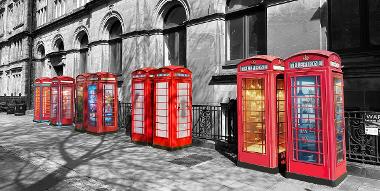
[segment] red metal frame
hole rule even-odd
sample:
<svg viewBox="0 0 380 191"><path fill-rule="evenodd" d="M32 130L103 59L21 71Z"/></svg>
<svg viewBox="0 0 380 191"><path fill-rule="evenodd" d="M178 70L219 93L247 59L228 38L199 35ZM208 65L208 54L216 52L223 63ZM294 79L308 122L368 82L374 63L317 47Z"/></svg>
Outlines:
<svg viewBox="0 0 380 191"><path fill-rule="evenodd" d="M40 78L36 79L34 85L35 89L34 94L34 117L33 121L38 122L46 122L50 120L50 93L51 79L46 77L42 77L44 78Z"/></svg>
<svg viewBox="0 0 380 191"><path fill-rule="evenodd" d="M343 78L340 57L335 53L322 50L309 50L300 52L292 56L285 60L285 81L287 90L286 103L288 124L287 129L288 133L287 142L287 176L307 180L333 186L343 180L346 175L345 143L344 122L343 85ZM334 96L334 77L339 77L340 81L340 89L339 96ZM335 119L336 117L340 118L340 124L339 133L337 137ZM339 97L339 104L340 110L336 115L335 110L336 103L335 99ZM338 163L337 143L341 145L340 154L342 158Z"/></svg>
<svg viewBox="0 0 380 191"><path fill-rule="evenodd" d="M88 109L88 101L87 82L87 78L92 74L86 73L82 74L81 74L76 77L75 90L75 115L74 119L75 123L75 129L79 131L83 131L86 129L88 116L87 117ZM81 117L79 116L77 115L81 115Z"/></svg>
<svg viewBox="0 0 380 191"><path fill-rule="evenodd" d="M137 142L151 144L153 143L153 121L152 123L153 111L153 76L152 71L156 70L153 68L143 68L132 72L132 107L132 128L131 137L132 141Z"/></svg>
<svg viewBox="0 0 380 191"><path fill-rule="evenodd" d="M277 87L284 83L277 84L278 80L284 69L283 60L277 57L265 55L259 55L244 60L238 64L237 81L238 125L238 165L241 166L274 173L278 172L279 154L279 146L278 142L279 130L279 112L277 104ZM261 102L264 107L260 108ZM260 139L260 143L255 140ZM283 87L280 91L283 93ZM260 148L256 146L261 145ZM247 85L248 82L252 83ZM251 82L257 82L254 84Z"/></svg>
<svg viewBox="0 0 380 191"><path fill-rule="evenodd" d="M192 74L190 70L180 66L166 66L168 67L163 67L154 71L154 100L153 121L154 125L153 140L153 145L169 149L175 149L191 145L192 141Z"/></svg>
<svg viewBox="0 0 380 191"><path fill-rule="evenodd" d="M66 76L60 76L52 78L51 91L51 110L50 123L53 125L61 125L65 126L73 124L74 112L74 95L75 81L72 77Z"/></svg>
<svg viewBox="0 0 380 191"><path fill-rule="evenodd" d="M88 132L98 134L103 133L118 132L118 94L117 79L115 75L111 73L105 72L98 72L89 76L87 82L88 103L86 111L87 121L87 125L86 129Z"/></svg>

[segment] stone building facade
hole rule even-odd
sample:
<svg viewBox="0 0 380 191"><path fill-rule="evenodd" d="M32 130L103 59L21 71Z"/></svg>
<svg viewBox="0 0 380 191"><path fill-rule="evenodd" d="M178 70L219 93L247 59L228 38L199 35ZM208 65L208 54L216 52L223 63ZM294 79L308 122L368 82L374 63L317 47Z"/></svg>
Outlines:
<svg viewBox="0 0 380 191"><path fill-rule="evenodd" d="M30 84L29 78L30 79L31 47L32 40L31 35L31 29L32 19L31 14L32 4L30 0L2 0L0 3L0 88L0 96L18 96L20 95L25 96L30 90L28 84Z"/></svg>
<svg viewBox="0 0 380 191"><path fill-rule="evenodd" d="M120 101L130 102L131 72L140 67L160 67L171 64L184 66L193 71L193 104L218 104L236 98L236 64L243 59L258 54L270 54L285 58L301 50L310 49L326 49L336 51L342 56L344 64L346 97L353 101L346 102L347 108L380 110L380 103L371 98L380 92L380 49L378 45L380 33L380 0L199 0L34 0L29 10L33 20L30 34L32 44L23 43L24 49L32 50L29 58L26 50L22 52L30 60L31 81L38 77L47 76L66 75L74 77L83 72L109 71L118 74ZM10 70L3 66L0 70L2 78L6 76L5 71ZM11 40L4 40L3 46L10 44ZM7 8L12 1L4 1ZM4 84L4 80L0 78L0 82Z"/></svg>
<svg viewBox="0 0 380 191"><path fill-rule="evenodd" d="M119 91L122 101L129 102L130 82L130 75L133 70L142 67L160 67L171 64L187 66L193 72L193 104L218 104L226 101L230 98L236 98L235 85L233 77L236 65L241 59L257 54L275 54L283 57L303 49L327 49L326 27L320 25L320 19L309 20L321 7L324 2L319 0L297 1L281 4L279 2L208 0L127 0L91 1L80 4L70 1L62 0L61 9L57 7L56 1L49 1L36 9L38 14L42 7L46 7L45 13L47 19L36 19L44 22L36 27L33 46L35 61L36 77L62 75L75 76L83 72L109 71L119 74L120 86ZM236 26L233 30L248 30L242 34L248 37L239 40L239 34L234 34L229 38L228 25L238 19L237 24L246 23L243 29ZM279 28L285 24L294 26L294 29L288 28L290 34L285 34ZM243 48L239 53L240 43L250 48ZM256 35L248 40L249 31ZM291 46L285 44L291 42ZM306 43L296 43L301 41Z"/></svg>

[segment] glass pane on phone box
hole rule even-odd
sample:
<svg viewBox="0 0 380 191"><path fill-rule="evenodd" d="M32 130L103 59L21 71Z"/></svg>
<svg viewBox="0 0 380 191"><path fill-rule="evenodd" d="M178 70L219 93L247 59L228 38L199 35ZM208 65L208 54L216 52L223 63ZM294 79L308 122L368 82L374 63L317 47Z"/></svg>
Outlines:
<svg viewBox="0 0 380 191"><path fill-rule="evenodd" d="M180 89L188 89L188 85L190 84L187 83L178 83L177 88Z"/></svg>
<svg viewBox="0 0 380 191"><path fill-rule="evenodd" d="M156 116L156 122L159 123L167 123L167 117Z"/></svg>
<svg viewBox="0 0 380 191"><path fill-rule="evenodd" d="M179 110L178 111L178 117L187 117L188 115L188 110L186 109L181 109Z"/></svg>
<svg viewBox="0 0 380 191"><path fill-rule="evenodd" d="M135 133L139 134L143 134L143 128L136 128L136 125L135 127L135 131L134 129Z"/></svg>
<svg viewBox="0 0 380 191"><path fill-rule="evenodd" d="M315 163L316 161L317 163L317 154L313 153L303 152L299 151L298 154L298 159L302 161L311 162Z"/></svg>
<svg viewBox="0 0 380 191"><path fill-rule="evenodd" d="M143 115L134 115L134 120L137 121L143 121Z"/></svg>
<svg viewBox="0 0 380 191"><path fill-rule="evenodd" d="M156 88L159 88L157 89L162 88L167 88L167 82L158 82L160 83L156 83Z"/></svg>
<svg viewBox="0 0 380 191"><path fill-rule="evenodd" d="M139 109L144 108L144 103L140 102L135 102L134 107L137 108L141 108Z"/></svg>
<svg viewBox="0 0 380 191"><path fill-rule="evenodd" d="M167 109L167 107L168 103L157 103L157 109Z"/></svg>
<svg viewBox="0 0 380 191"><path fill-rule="evenodd" d="M161 116L167 116L167 110L156 110L156 115Z"/></svg>
<svg viewBox="0 0 380 191"><path fill-rule="evenodd" d="M189 135L188 131L180 131L179 134L179 138L188 137Z"/></svg>
<svg viewBox="0 0 380 191"><path fill-rule="evenodd" d="M135 83L134 86L135 89L144 89L144 84L142 83Z"/></svg>
<svg viewBox="0 0 380 191"><path fill-rule="evenodd" d="M157 131L157 136L160 137L166 138L167 136L167 132L165 131Z"/></svg>
<svg viewBox="0 0 380 191"><path fill-rule="evenodd" d="M299 150L310 151L317 151L317 145L314 141L314 143L310 142L305 142L301 140L298 141L298 146Z"/></svg>
<svg viewBox="0 0 380 191"><path fill-rule="evenodd" d="M178 120L179 123L187 123L188 121L188 117L187 116L185 117L179 117Z"/></svg>
<svg viewBox="0 0 380 191"><path fill-rule="evenodd" d="M188 94L188 90L179 90L178 92L178 96L187 96Z"/></svg>
<svg viewBox="0 0 380 191"><path fill-rule="evenodd" d="M144 94L144 90L135 90L134 94L135 92L135 96L143 96Z"/></svg>
<svg viewBox="0 0 380 191"><path fill-rule="evenodd" d="M157 89L156 92L157 95L167 95L168 93L168 89Z"/></svg>
<svg viewBox="0 0 380 191"><path fill-rule="evenodd" d="M178 128L180 131L184 131L188 129L188 123L184 123L182 124L178 124Z"/></svg>
<svg viewBox="0 0 380 191"><path fill-rule="evenodd" d="M297 86L312 86L316 84L316 76L307 76L303 77L299 77L295 78L297 79Z"/></svg>
<svg viewBox="0 0 380 191"><path fill-rule="evenodd" d="M162 131L163 130L167 130L167 124L165 123L156 123L156 128L157 130L161 130Z"/></svg>
<svg viewBox="0 0 380 191"><path fill-rule="evenodd" d="M165 95L163 96L156 96L157 102L165 102L165 104L168 100L167 101L167 96Z"/></svg>
<svg viewBox="0 0 380 191"><path fill-rule="evenodd" d="M135 128L142 127L143 127L143 122L141 121L134 121L134 126Z"/></svg>
<svg viewBox="0 0 380 191"><path fill-rule="evenodd" d="M143 114L143 109L141 109L135 108L134 110L134 114Z"/></svg>

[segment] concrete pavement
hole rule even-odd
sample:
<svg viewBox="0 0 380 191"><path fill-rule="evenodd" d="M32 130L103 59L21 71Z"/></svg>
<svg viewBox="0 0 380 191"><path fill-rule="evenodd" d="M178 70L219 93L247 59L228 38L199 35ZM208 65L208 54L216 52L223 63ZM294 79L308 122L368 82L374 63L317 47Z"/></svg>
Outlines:
<svg viewBox="0 0 380 191"><path fill-rule="evenodd" d="M130 138L122 132L99 136L76 132L70 127L52 127L45 124L32 123L32 116L23 116L17 117L0 113L0 190L255 190L289 190L293 191L318 190L351 190L355 191L366 190L380 190L380 180L349 175L338 187L333 188L291 179L287 179L278 174L274 175L247 169L236 167L234 163L213 149L198 147L191 147L176 151L168 151L134 144L130 142Z"/></svg>

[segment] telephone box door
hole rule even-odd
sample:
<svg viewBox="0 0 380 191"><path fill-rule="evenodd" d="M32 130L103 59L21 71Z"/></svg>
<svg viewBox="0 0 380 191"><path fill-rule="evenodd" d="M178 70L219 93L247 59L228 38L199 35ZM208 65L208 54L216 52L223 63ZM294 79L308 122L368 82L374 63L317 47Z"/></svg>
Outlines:
<svg viewBox="0 0 380 191"><path fill-rule="evenodd" d="M191 134L192 114L192 103L191 96L192 92L191 91L192 87L191 81L185 80L176 80L175 86L176 85L177 94L176 101L177 101L176 108L176 113L175 115L177 120L175 121L176 125L175 133L177 140L177 145L181 146L182 145L189 144L189 137L191 138Z"/></svg>
<svg viewBox="0 0 380 191"><path fill-rule="evenodd" d="M62 126L63 125L71 125L73 122L73 89L72 85L62 85L61 88L61 101L60 99L61 110L59 118L60 118Z"/></svg>
<svg viewBox="0 0 380 191"><path fill-rule="evenodd" d="M59 87L57 86L53 86L55 87L51 87L51 111L50 115L51 121L49 121L53 124L57 124L57 123L59 120Z"/></svg>
<svg viewBox="0 0 380 191"><path fill-rule="evenodd" d="M170 124L169 111L170 101L169 97L170 93L170 85L169 81L161 80L155 82L154 90L155 92L155 111L155 131L154 133L156 138L155 139L157 144L160 145L169 145L170 143Z"/></svg>
<svg viewBox="0 0 380 191"><path fill-rule="evenodd" d="M144 100L145 94L145 85L144 81L135 81L132 88L133 88L132 98L133 104L132 109L133 107L132 116L133 114L132 135L132 139L133 141L142 142L147 142L145 134L147 133L145 129L144 120L145 122L145 116L147 114L143 111L145 111L145 98Z"/></svg>
<svg viewBox="0 0 380 191"><path fill-rule="evenodd" d="M256 75L254 78L250 77L246 77L242 78L241 83L242 88L241 92L242 104L241 110L242 116L238 115L242 118L242 132L238 134L243 135L243 139L242 144L244 145L238 149L243 149L243 153L249 154L250 160L255 161L256 164L261 163L267 163L269 160L267 153L267 145L266 122L265 118L268 118L265 111L268 107L265 102L264 98L265 98L266 85L267 83L264 76Z"/></svg>
<svg viewBox="0 0 380 191"><path fill-rule="evenodd" d="M42 100L41 102L42 94L42 90L41 92L42 87L38 84L39 85L35 85L34 106L34 121L37 122L41 121L42 119Z"/></svg>
<svg viewBox="0 0 380 191"><path fill-rule="evenodd" d="M102 87L103 91L102 97L103 109L102 107L103 119L103 123L104 131L107 132L112 132L117 131L117 97L116 99L117 91L117 87L115 83L109 83L105 82L100 85L104 86Z"/></svg>

